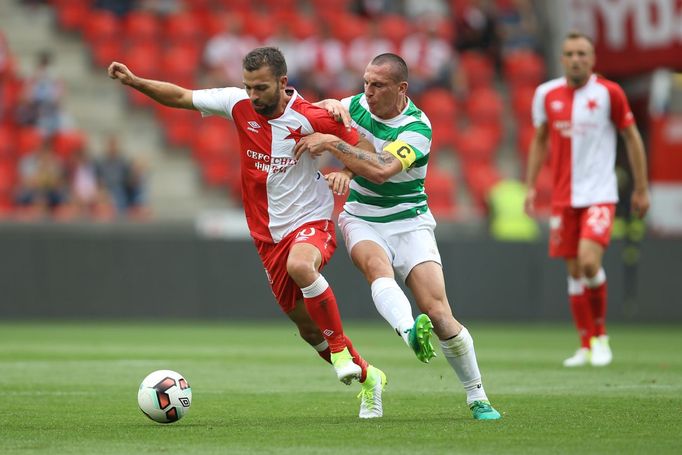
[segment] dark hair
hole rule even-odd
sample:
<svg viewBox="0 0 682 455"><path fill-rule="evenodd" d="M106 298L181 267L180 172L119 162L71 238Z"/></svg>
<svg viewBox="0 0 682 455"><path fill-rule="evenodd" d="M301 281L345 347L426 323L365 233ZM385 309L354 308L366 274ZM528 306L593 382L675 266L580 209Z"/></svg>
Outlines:
<svg viewBox="0 0 682 455"><path fill-rule="evenodd" d="M385 53L377 56L371 61L371 65L378 65L389 64L391 67L391 72L393 79L397 82L408 81L408 68L404 59L397 55L392 53Z"/></svg>
<svg viewBox="0 0 682 455"><path fill-rule="evenodd" d="M272 47L261 47L251 51L243 58L243 69L250 72L258 70L264 66L268 66L275 77L279 78L279 77L287 75L287 67L285 59L282 53L278 48Z"/></svg>
<svg viewBox="0 0 682 455"><path fill-rule="evenodd" d="M594 43L592 39L587 35L586 34L576 30L572 30L565 35L564 41L568 40L579 39L584 39L588 41L594 50Z"/></svg>

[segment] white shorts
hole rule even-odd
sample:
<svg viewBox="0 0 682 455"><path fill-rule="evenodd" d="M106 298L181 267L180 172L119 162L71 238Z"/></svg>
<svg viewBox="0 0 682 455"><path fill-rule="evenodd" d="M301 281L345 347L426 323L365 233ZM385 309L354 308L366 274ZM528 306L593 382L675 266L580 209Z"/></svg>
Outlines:
<svg viewBox="0 0 682 455"><path fill-rule="evenodd" d="M358 242L366 240L372 241L383 248L391 262L397 276L404 282L413 268L420 263L431 261L442 264L434 233L436 223L430 212L426 213L414 218L384 223L373 223L348 214L347 212L341 212L338 219L339 226L342 232L347 250L350 255L352 249Z"/></svg>

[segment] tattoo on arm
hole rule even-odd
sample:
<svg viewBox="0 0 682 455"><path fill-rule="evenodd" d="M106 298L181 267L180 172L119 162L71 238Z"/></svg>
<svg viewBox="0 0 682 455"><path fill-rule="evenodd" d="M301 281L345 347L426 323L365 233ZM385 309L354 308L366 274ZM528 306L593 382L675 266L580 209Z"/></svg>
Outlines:
<svg viewBox="0 0 682 455"><path fill-rule="evenodd" d="M335 148L343 154L348 155L362 161L368 161L373 162L383 167L391 164L391 163L397 159L391 154L383 150L378 153L372 153L360 148L351 146L345 142L339 141L334 144Z"/></svg>

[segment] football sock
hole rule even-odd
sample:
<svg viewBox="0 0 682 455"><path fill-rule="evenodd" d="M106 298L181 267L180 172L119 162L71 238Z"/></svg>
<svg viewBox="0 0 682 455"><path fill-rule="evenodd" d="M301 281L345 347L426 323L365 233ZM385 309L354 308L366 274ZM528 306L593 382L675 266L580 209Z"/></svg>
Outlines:
<svg viewBox="0 0 682 455"><path fill-rule="evenodd" d="M411 305L405 294L393 278L381 277L372 282L371 286L372 298L377 309L380 314L403 339L409 347L409 329L411 329L414 323Z"/></svg>
<svg viewBox="0 0 682 455"><path fill-rule="evenodd" d="M331 353L341 352L346 346L345 338L336 300L331 288L328 284L324 277L321 274L312 284L301 289L304 299L304 303L310 316L324 336L329 345Z"/></svg>
<svg viewBox="0 0 682 455"><path fill-rule="evenodd" d="M605 325L605 321L607 305L607 285L606 276L603 268L600 268L597 274L591 278L586 277L584 281L586 297L590 308L594 327L594 336L600 336L606 334Z"/></svg>
<svg viewBox="0 0 682 455"><path fill-rule="evenodd" d="M365 381L367 373L368 363L360 355L354 348L351 341L348 337L345 337L346 346L351 354L353 359L353 362L361 367L362 371L360 381L361 383Z"/></svg>
<svg viewBox="0 0 682 455"><path fill-rule="evenodd" d="M468 405L478 400L487 400L478 366L472 337L464 326L458 335L445 340L440 340L440 344L444 355L457 375L466 392Z"/></svg>
<svg viewBox="0 0 682 455"><path fill-rule="evenodd" d="M313 346L316 351L317 351L319 356L326 361L331 364L331 351L328 343L325 339L324 341L320 343L317 345Z"/></svg>
<svg viewBox="0 0 682 455"><path fill-rule="evenodd" d="M590 339L593 335L594 331L592 320L592 313L584 289L582 281L569 276L568 279L568 293L571 310L576 328L579 334L581 346L590 349Z"/></svg>

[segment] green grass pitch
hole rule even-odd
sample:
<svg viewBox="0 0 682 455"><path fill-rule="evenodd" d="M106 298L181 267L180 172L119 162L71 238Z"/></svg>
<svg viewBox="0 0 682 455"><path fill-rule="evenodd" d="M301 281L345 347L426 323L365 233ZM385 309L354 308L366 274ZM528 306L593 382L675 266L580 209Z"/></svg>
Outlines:
<svg viewBox="0 0 682 455"><path fill-rule="evenodd" d="M386 372L389 380L384 396L384 418L370 421L358 420L357 383L347 387L336 380L333 371L299 338L293 325L282 323L172 323L166 324L118 323L0 323L0 453L138 454L149 453L208 454L245 453L295 454L427 454L478 453L485 454L682 453L682 331L679 326L612 326L610 331L615 361L607 368L563 369L560 361L575 349L576 338L570 325L514 325L468 324L475 341L487 393L504 418L497 422L472 421L462 388L441 354L428 365L421 364L387 325L346 321L346 331L362 354ZM187 377L193 389L193 404L187 416L175 424L163 425L150 421L137 409L136 392L142 377L156 369L175 369Z"/></svg>

